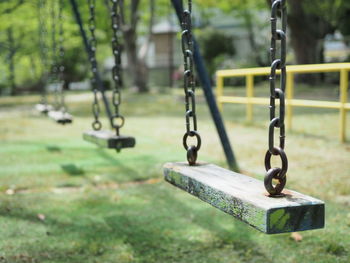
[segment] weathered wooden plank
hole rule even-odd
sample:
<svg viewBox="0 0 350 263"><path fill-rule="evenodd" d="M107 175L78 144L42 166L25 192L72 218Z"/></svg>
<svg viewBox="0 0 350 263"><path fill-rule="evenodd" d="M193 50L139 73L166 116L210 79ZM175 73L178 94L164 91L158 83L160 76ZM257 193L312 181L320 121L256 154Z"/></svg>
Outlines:
<svg viewBox="0 0 350 263"><path fill-rule="evenodd" d="M136 142L134 137L126 136L118 136L113 133L109 131L102 130L98 131L91 130L91 131L84 132L83 137L83 139L87 141L95 144L101 147L106 148L118 149L134 147Z"/></svg>
<svg viewBox="0 0 350 263"><path fill-rule="evenodd" d="M72 123L73 119L72 115L68 114L70 113L59 111L49 111L48 116L52 119L58 123L62 124L71 123Z"/></svg>
<svg viewBox="0 0 350 263"><path fill-rule="evenodd" d="M227 170L212 164L199 164L195 166L190 166L186 163L168 163L164 165L164 176L166 181L186 191L202 200L265 233L270 234L300 231L322 228L324 227L325 210L323 201L299 193L294 191L284 190L285 197L269 197L264 187L263 182L251 177L247 176Z"/></svg>
<svg viewBox="0 0 350 263"><path fill-rule="evenodd" d="M47 104L44 104L40 103L35 105L35 109L41 113L46 113L44 114L48 113L48 112L53 110L53 107L51 105Z"/></svg>

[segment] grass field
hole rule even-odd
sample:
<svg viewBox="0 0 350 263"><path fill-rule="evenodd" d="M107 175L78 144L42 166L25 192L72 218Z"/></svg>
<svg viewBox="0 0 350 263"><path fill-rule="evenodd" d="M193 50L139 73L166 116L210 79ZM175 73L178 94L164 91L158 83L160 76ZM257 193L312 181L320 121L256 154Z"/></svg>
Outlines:
<svg viewBox="0 0 350 263"><path fill-rule="evenodd" d="M62 127L33 111L33 105L39 98L35 96L0 99L0 262L125 262L190 263L283 262L350 262L350 145L338 143L338 112L330 110L297 109L294 121L294 131L287 133L286 149L289 159L288 188L325 200L326 204L326 229L302 232L302 242L296 242L289 234L265 235L164 182L162 178L162 164L169 161L183 161L186 155L181 145L184 126L182 93L142 95L126 94L122 110L127 118L123 134L136 136L137 147L118 154L114 151L101 149L82 140L81 132L91 128L91 95L85 93L71 94L67 100L75 117L73 125ZM245 124L244 105L226 105L224 117L226 126L242 172L258 178L263 178L263 159L267 146L267 129L268 109L264 107L255 107L255 123ZM199 95L198 104L199 129L203 138L203 146L198 159L226 166L225 159L203 97Z"/></svg>

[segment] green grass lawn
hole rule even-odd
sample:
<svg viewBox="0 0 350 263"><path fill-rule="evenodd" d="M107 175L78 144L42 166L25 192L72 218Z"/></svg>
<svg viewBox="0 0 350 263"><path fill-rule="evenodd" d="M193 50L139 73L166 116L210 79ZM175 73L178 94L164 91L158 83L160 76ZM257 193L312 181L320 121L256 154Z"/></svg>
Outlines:
<svg viewBox="0 0 350 263"><path fill-rule="evenodd" d="M162 164L169 161L185 161L185 153L180 142L184 131L184 115L182 93L144 95L126 94L122 112L128 117L122 134L136 136L137 148L124 150L119 154L111 150L100 149L82 140L81 133L91 127L91 95L83 93L71 95L67 99L71 112L75 115L74 124L62 127L33 111L33 105L39 98L35 96L0 99L0 262L145 262L169 263L174 262L195 263L276 262L350 262L350 145L338 143L338 112L329 110L298 109L293 120L294 130L287 133L286 151L289 157L288 188L325 200L326 204L326 229L302 232L302 242L295 242L289 234L265 235L166 183L162 179ZM255 107L255 123L245 124L245 105L225 105L224 110L225 123L242 172L263 179L263 160L267 145L268 108L264 107ZM199 95L198 104L199 129L203 138L203 146L199 155L200 160L226 166L220 143L203 98Z"/></svg>

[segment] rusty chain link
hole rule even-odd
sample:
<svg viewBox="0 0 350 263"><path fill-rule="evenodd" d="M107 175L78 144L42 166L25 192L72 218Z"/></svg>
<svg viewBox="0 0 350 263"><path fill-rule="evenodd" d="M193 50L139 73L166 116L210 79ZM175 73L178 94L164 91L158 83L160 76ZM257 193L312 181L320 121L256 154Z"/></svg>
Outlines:
<svg viewBox="0 0 350 263"><path fill-rule="evenodd" d="M265 156L265 165L266 173L264 182L266 190L273 196L280 195L286 183L286 175L288 168L288 160L284 150L285 144L285 126L284 122L285 116L285 99L286 77L286 39L287 19L286 0L272 0L271 17L271 44L270 48L271 62L271 70L269 79L270 83L270 118L268 142L268 150ZM272 155L280 156L282 164L282 168L271 168L271 159ZM274 146L274 134L275 128L279 128L279 146ZM281 70L280 83L280 87L276 87L276 71ZM279 108L279 116L276 118L276 99L280 101ZM279 41L280 56L276 59L277 41ZM277 29L277 24L279 15L280 19L281 29ZM272 182L274 178L279 182L274 186Z"/></svg>
<svg viewBox="0 0 350 263"><path fill-rule="evenodd" d="M191 19L192 9L192 0L188 0L188 7L183 11L182 20L182 36L181 34L182 49L184 60L184 81L185 103L186 115L185 113L186 125L186 132L183 137L183 145L187 152L187 159L189 164L193 165L196 163L198 152L201 146L201 138L197 130L196 102L195 97L195 89L194 66L194 62L193 58L194 52L194 45L192 33L192 23ZM188 137L195 137L198 144L189 146L188 143ZM192 121L192 127L190 126Z"/></svg>
<svg viewBox="0 0 350 263"><path fill-rule="evenodd" d="M123 116L119 112L119 107L121 103L121 89L123 84L122 77L122 65L121 60L122 50L122 46L119 41L120 25L120 20L121 4L122 4L120 0L111 0L112 6L110 14L111 20L111 25L113 33L111 44L112 44L112 50L114 58L114 65L112 69L112 76L114 83L114 88L112 94L112 103L115 109L114 114L112 117L112 126L116 131L116 135L119 136L120 134L120 129L124 124L125 120Z"/></svg>
<svg viewBox="0 0 350 263"><path fill-rule="evenodd" d="M102 128L102 124L99 119L100 109L98 98L97 79L97 70L96 49L96 45L97 43L95 35L96 24L95 21L95 4L96 0L86 0L88 1L89 11L90 16L89 19L89 29L91 36L89 40L90 51L89 54L89 58L91 66L92 75L91 82L93 87L94 99L92 107L92 111L94 116L94 120L92 124L93 129L95 130L99 130Z"/></svg>

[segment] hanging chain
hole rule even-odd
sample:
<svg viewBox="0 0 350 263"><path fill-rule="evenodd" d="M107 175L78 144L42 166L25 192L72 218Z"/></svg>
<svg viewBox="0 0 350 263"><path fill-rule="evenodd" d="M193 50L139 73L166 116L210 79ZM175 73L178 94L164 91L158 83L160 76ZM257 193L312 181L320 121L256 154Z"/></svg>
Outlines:
<svg viewBox="0 0 350 263"><path fill-rule="evenodd" d="M57 68L57 48L56 29L56 16L55 5L55 1L52 1L51 4L51 45L52 49L51 58L51 69L52 79L56 80L58 71Z"/></svg>
<svg viewBox="0 0 350 263"><path fill-rule="evenodd" d="M187 160L190 165L195 165L197 158L198 152L201 146L201 138L197 130L196 104L195 97L195 89L194 66L194 62L193 58L194 50L194 45L192 33L192 23L191 19L192 5L192 0L188 0L188 8L183 11L182 22L182 34L181 38L182 42L182 50L184 58L184 81L185 103L186 113L185 117L186 121L186 132L183 137L183 145L187 152ZM188 146L188 141L189 137L196 137L197 145ZM193 127L191 127L191 118L192 120Z"/></svg>
<svg viewBox="0 0 350 263"><path fill-rule="evenodd" d="M268 191L270 195L279 195L282 191L286 183L286 175L288 168L288 160L284 150L285 144L285 126L284 122L285 116L285 99L286 77L286 39L287 19L286 0L272 0L271 19L271 43L270 52L272 64L271 65L271 70L269 79L270 83L270 118L268 142L269 148L265 156L265 168L267 172L265 178L264 182L266 190ZM271 155L280 156L282 164L280 169L277 167L271 168ZM274 134L275 128L279 128L279 146L274 146ZM276 71L281 70L280 83L280 88L276 87ZM280 102L279 107L279 116L276 118L276 109L275 102L277 98ZM280 57L276 59L277 41L280 41ZM281 29L277 29L277 22L280 14ZM275 186L271 183L275 178L278 182Z"/></svg>
<svg viewBox="0 0 350 263"><path fill-rule="evenodd" d="M122 47L119 41L118 36L120 29L120 22L121 4L121 0L111 0L112 4L111 13L110 12L111 20L111 24L113 32L112 41L112 48L114 59L114 65L112 69L112 77L115 85L113 90L112 97L112 103L115 109L114 115L112 117L112 126L116 131L116 135L119 136L120 134L120 129L124 124L125 120L123 116L119 112L119 107L121 103L121 89L123 84L122 77L122 62L121 64Z"/></svg>
<svg viewBox="0 0 350 263"><path fill-rule="evenodd" d="M43 68L43 76L44 76L42 85L42 94L41 103L45 104L46 106L47 102L47 96L46 92L47 76L48 74L47 69L49 68L48 59L47 60L48 54L48 49L46 41L47 37L47 29L44 16L45 18L46 14L45 13L46 9L46 5L44 0L39 0L38 3L39 35L40 58Z"/></svg>
<svg viewBox="0 0 350 263"><path fill-rule="evenodd" d="M91 82L93 87L94 99L92 107L92 111L94 116L94 120L92 124L93 129L95 130L99 130L102 128L102 124L99 120L99 116L100 110L98 99L97 78L96 79L97 71L96 48L97 40L96 42L95 31L96 27L95 18L95 4L96 0L88 0L89 10L90 15L89 20L89 29L91 36L91 37L89 41L90 50L89 55L89 59L91 64L92 76Z"/></svg>
<svg viewBox="0 0 350 263"><path fill-rule="evenodd" d="M59 46L58 50L59 50L58 70L59 78L62 83L60 93L61 91L61 97L60 106L62 111L66 113L66 107L64 97L64 88L65 84L64 73L65 69L64 64L64 58L65 54L64 43L64 39L63 18L63 0L59 0L58 22L59 24Z"/></svg>
<svg viewBox="0 0 350 263"><path fill-rule="evenodd" d="M57 20L56 7L56 1L52 1L51 4L51 43L52 47L51 62L51 83L53 83L54 87L54 99L55 109L58 110L60 105L59 96L58 84L57 82L59 77L58 74L59 74L58 69L57 45L56 32L56 24Z"/></svg>

